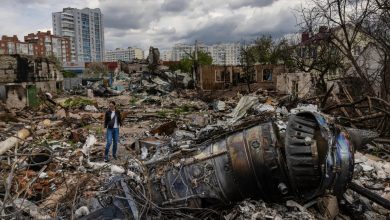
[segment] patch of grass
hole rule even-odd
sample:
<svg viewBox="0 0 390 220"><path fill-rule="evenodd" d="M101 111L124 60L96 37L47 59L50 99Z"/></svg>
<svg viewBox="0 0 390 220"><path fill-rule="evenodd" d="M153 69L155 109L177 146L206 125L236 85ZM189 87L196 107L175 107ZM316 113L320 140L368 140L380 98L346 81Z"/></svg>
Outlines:
<svg viewBox="0 0 390 220"><path fill-rule="evenodd" d="M92 105L96 104L96 102L92 100L78 97L74 98L68 98L64 103L64 107L76 108L80 108L85 106L88 105Z"/></svg>
<svg viewBox="0 0 390 220"><path fill-rule="evenodd" d="M174 109L174 113L178 115L181 114L192 112L196 109L193 106L185 104L186 105L183 105L179 107Z"/></svg>
<svg viewBox="0 0 390 220"><path fill-rule="evenodd" d="M129 102L129 103L131 106L135 106L137 101L138 101L138 98L134 97L132 97Z"/></svg>

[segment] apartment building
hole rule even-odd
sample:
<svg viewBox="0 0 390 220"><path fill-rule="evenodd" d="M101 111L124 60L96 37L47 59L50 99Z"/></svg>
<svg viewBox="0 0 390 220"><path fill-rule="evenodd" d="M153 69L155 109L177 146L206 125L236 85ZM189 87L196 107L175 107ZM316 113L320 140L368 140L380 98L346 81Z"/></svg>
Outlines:
<svg viewBox="0 0 390 220"><path fill-rule="evenodd" d="M16 54L25 55L29 55L41 57L56 57L59 61L63 63L70 62L71 58L70 49L70 42L68 38L61 37L57 36L51 34L51 31L43 32L38 31L37 33L31 33L24 37L24 42L20 41L16 35L14 35L11 37L6 36L2 36L0 43L0 54L5 54L9 55Z"/></svg>
<svg viewBox="0 0 390 220"><path fill-rule="evenodd" d="M143 59L144 57L144 53L142 49L138 48L135 48L129 47L125 49L117 48L114 50L107 50L105 53L105 61L110 62L114 62L119 60L124 61L130 62L134 60L135 59Z"/></svg>
<svg viewBox="0 0 390 220"><path fill-rule="evenodd" d="M68 8L64 8L62 12L56 12L52 13L53 34L60 36L69 38L71 47L71 63L96 62L100 62L104 60L104 36L103 15L98 8L94 9L84 8L85 9Z"/></svg>
<svg viewBox="0 0 390 220"><path fill-rule="evenodd" d="M209 45L199 44L198 46L198 50L208 53L212 57L214 65L240 65L240 59L241 43L222 43L220 44ZM167 61L179 61L185 57L191 54L195 51L195 45L181 44L175 44L171 51L171 56L170 60L164 60ZM165 58L166 59L170 58L167 55ZM170 52L164 52L169 53Z"/></svg>

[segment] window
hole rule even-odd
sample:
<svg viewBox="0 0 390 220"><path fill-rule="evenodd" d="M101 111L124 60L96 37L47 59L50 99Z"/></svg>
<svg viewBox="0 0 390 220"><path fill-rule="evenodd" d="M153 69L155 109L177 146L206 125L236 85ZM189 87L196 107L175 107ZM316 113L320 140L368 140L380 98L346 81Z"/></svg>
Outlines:
<svg viewBox="0 0 390 220"><path fill-rule="evenodd" d="M263 80L261 81L272 81L272 71L273 73L272 69L264 69L263 72Z"/></svg>
<svg viewBox="0 0 390 220"><path fill-rule="evenodd" d="M222 72L217 70L215 70L215 82L222 82Z"/></svg>

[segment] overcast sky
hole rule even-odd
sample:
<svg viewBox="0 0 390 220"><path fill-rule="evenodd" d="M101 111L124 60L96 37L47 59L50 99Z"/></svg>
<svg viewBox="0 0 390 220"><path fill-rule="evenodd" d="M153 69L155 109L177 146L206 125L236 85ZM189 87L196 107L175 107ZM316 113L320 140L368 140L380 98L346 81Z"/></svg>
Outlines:
<svg viewBox="0 0 390 220"><path fill-rule="evenodd" d="M176 43L192 43L196 40L209 44L223 42L240 41L244 40L248 41L264 34L269 34L275 37L279 37L289 33L297 32L296 21L293 10L301 5L301 0L59 0L1 0L0 15L0 35L10 35L17 34L20 40L26 34L38 31L52 30L51 12L62 11L63 7L88 8L100 8L104 16L105 35L106 49L133 46L146 49L150 46L162 48L170 48Z"/></svg>

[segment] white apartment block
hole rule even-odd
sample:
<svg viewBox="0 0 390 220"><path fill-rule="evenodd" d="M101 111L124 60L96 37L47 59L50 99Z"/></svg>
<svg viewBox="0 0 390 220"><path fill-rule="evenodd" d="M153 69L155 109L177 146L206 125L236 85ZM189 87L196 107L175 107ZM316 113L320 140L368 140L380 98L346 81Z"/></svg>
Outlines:
<svg viewBox="0 0 390 220"><path fill-rule="evenodd" d="M56 12L52 13L52 19L54 35L65 37L69 37L71 46L71 63L96 62L101 62L104 58L104 34L103 15L99 9L92 9L86 8L82 9L70 8L64 8L62 12Z"/></svg>
<svg viewBox="0 0 390 220"><path fill-rule="evenodd" d="M216 44L209 46L202 44L198 45L199 50L210 54L213 60L213 64L218 65L241 65L240 59L241 45L240 43L225 43L223 44ZM171 59L169 60L175 61L179 61L190 54L192 54L195 50L195 45L179 44L175 44L171 51ZM164 52L167 53L169 52Z"/></svg>
<svg viewBox="0 0 390 220"><path fill-rule="evenodd" d="M194 45L180 44L175 44L173 48L172 49L172 61L179 61L184 58L188 56L194 52L195 51L195 47Z"/></svg>
<svg viewBox="0 0 390 220"><path fill-rule="evenodd" d="M216 44L209 47L209 51L211 55L213 60L213 64L218 65L233 65L233 66L241 64L240 60L241 44L239 43L227 43L223 44Z"/></svg>
<svg viewBox="0 0 390 220"><path fill-rule="evenodd" d="M132 48L134 52L134 58L137 59L141 60L145 58L144 53L144 51L142 49L138 48Z"/></svg>
<svg viewBox="0 0 390 220"><path fill-rule="evenodd" d="M160 51L160 59L163 61L172 61L172 50L170 49L163 49L161 50Z"/></svg>
<svg viewBox="0 0 390 220"><path fill-rule="evenodd" d="M135 59L143 59L144 57L144 53L142 49L138 48L135 48L129 47L126 49L117 48L114 50L109 50L105 52L105 61L112 62L118 61L118 60L130 62L134 60Z"/></svg>

